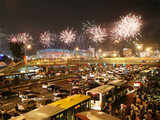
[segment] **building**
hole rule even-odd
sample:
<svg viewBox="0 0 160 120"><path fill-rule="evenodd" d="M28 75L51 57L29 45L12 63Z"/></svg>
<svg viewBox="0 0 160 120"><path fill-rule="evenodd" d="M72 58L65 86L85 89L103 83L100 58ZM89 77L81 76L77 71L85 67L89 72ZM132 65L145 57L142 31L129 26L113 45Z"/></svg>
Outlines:
<svg viewBox="0 0 160 120"><path fill-rule="evenodd" d="M128 48L123 48L123 53L124 57L129 57L133 56L132 51L132 49Z"/></svg>
<svg viewBox="0 0 160 120"><path fill-rule="evenodd" d="M159 44L155 44L153 43L151 44L143 44L143 49L139 50L140 57L160 57L160 45Z"/></svg>
<svg viewBox="0 0 160 120"><path fill-rule="evenodd" d="M88 49L90 53L90 57L95 57L96 56L95 49L94 47L93 49L90 45Z"/></svg>
<svg viewBox="0 0 160 120"><path fill-rule="evenodd" d="M102 57L119 57L120 56L119 51L101 51L103 52L98 54Z"/></svg>
<svg viewBox="0 0 160 120"><path fill-rule="evenodd" d="M36 58L55 58L68 57L72 58L77 57L90 57L90 53L91 54L89 50L71 50L57 49L45 49L38 51L36 55Z"/></svg>

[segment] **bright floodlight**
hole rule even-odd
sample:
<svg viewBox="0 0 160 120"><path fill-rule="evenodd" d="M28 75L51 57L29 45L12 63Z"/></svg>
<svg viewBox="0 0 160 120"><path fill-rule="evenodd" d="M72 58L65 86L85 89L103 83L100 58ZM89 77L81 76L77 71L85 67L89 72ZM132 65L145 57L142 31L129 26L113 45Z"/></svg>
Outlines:
<svg viewBox="0 0 160 120"><path fill-rule="evenodd" d="M74 49L77 51L79 51L79 48L77 47Z"/></svg>
<svg viewBox="0 0 160 120"><path fill-rule="evenodd" d="M99 49L98 52L101 53L102 51L102 49Z"/></svg>
<svg viewBox="0 0 160 120"><path fill-rule="evenodd" d="M149 47L145 49L147 50L145 51L150 52L152 48L150 47Z"/></svg>
<svg viewBox="0 0 160 120"><path fill-rule="evenodd" d="M31 49L31 44L28 44L27 47L27 49Z"/></svg>
<svg viewBox="0 0 160 120"><path fill-rule="evenodd" d="M115 57L118 55L115 53L112 55Z"/></svg>
<svg viewBox="0 0 160 120"><path fill-rule="evenodd" d="M142 49L143 46L140 44L138 44L137 47L137 49L140 49L138 50Z"/></svg>
<svg viewBox="0 0 160 120"><path fill-rule="evenodd" d="M103 57L106 57L106 54L104 52Z"/></svg>

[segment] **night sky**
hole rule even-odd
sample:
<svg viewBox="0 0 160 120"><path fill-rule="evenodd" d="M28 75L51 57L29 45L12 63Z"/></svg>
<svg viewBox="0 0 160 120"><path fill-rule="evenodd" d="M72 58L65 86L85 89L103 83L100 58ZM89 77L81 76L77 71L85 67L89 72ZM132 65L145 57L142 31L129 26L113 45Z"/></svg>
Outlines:
<svg viewBox="0 0 160 120"><path fill-rule="evenodd" d="M111 24L119 19L119 17L127 14L130 12L136 13L138 15L142 15L144 22L144 26L142 30L143 39L146 41L151 41L160 42L160 0L103 0L0 0L0 22L8 31L13 32L31 32L35 33L40 32L46 30L54 30L58 32L64 29L69 26L74 28L78 30L81 28L81 23L87 20L91 21L95 21L95 23L107 24Z"/></svg>

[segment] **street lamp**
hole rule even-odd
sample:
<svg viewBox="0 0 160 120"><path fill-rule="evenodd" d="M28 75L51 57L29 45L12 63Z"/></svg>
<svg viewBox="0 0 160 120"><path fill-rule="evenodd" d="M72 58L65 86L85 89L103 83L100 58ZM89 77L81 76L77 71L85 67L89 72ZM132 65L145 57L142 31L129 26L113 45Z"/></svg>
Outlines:
<svg viewBox="0 0 160 120"><path fill-rule="evenodd" d="M141 50L143 47L141 44L138 44L137 47L137 49Z"/></svg>
<svg viewBox="0 0 160 120"><path fill-rule="evenodd" d="M101 53L102 51L102 49L99 49L98 52Z"/></svg>
<svg viewBox="0 0 160 120"><path fill-rule="evenodd" d="M103 57L106 57L106 54L104 52Z"/></svg>
<svg viewBox="0 0 160 120"><path fill-rule="evenodd" d="M24 55L25 61L25 72L28 73L28 67L27 54L27 50L30 50L32 48L31 44L26 44L24 47L24 51L25 57Z"/></svg>
<svg viewBox="0 0 160 120"><path fill-rule="evenodd" d="M102 49L98 49L98 55L100 58L102 51Z"/></svg>
<svg viewBox="0 0 160 120"><path fill-rule="evenodd" d="M146 48L147 55L150 56L151 56L151 55L153 51L152 52L152 47L147 47L149 48Z"/></svg>
<svg viewBox="0 0 160 120"><path fill-rule="evenodd" d="M113 57L116 57L118 55L115 53L114 52Z"/></svg>
<svg viewBox="0 0 160 120"><path fill-rule="evenodd" d="M143 48L143 45L141 44L135 44L138 46L136 46L138 55L140 58L140 52Z"/></svg>
<svg viewBox="0 0 160 120"><path fill-rule="evenodd" d="M74 49L77 51L79 51L79 48L77 47Z"/></svg>
<svg viewBox="0 0 160 120"><path fill-rule="evenodd" d="M28 50L31 49L31 44L28 44L27 47Z"/></svg>
<svg viewBox="0 0 160 120"><path fill-rule="evenodd" d="M76 56L78 59L78 54L79 48L77 47L75 48L76 52Z"/></svg>

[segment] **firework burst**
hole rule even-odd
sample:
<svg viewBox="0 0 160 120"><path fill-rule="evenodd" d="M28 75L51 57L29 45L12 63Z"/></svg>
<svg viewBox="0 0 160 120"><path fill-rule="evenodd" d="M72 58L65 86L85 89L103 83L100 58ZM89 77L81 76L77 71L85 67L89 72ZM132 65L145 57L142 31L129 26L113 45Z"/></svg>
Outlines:
<svg viewBox="0 0 160 120"><path fill-rule="evenodd" d="M140 31L142 26L142 20L141 16L137 16L133 14L132 15L131 13L123 17L121 17L121 20L116 23L112 31L111 31L113 35L112 34L113 38L114 40L115 38L115 42L120 42L122 40L129 40L129 38L138 38L136 37L140 35Z"/></svg>
<svg viewBox="0 0 160 120"><path fill-rule="evenodd" d="M32 38L29 34L30 33L19 33L15 35L11 35L10 39L9 37L10 42L15 43L19 43L20 42L24 44L28 42L28 41L33 39Z"/></svg>
<svg viewBox="0 0 160 120"><path fill-rule="evenodd" d="M107 35L106 29L101 27L101 25L93 25L91 26L86 29L86 33L88 34L89 38L90 39L94 41L95 42L100 42L100 43L106 39L104 38L108 36Z"/></svg>
<svg viewBox="0 0 160 120"><path fill-rule="evenodd" d="M93 21L89 22L91 21L87 21L83 23L82 24L82 31L86 31L87 29L95 26L95 22Z"/></svg>
<svg viewBox="0 0 160 120"><path fill-rule="evenodd" d="M60 33L60 37L59 37L64 43L69 44L75 40L76 39L76 35L75 31L71 30L73 29L66 28L68 29L64 30Z"/></svg>
<svg viewBox="0 0 160 120"><path fill-rule="evenodd" d="M17 43L18 41L16 36L15 35L11 35L9 38L9 41L12 43Z"/></svg>
<svg viewBox="0 0 160 120"><path fill-rule="evenodd" d="M40 34L40 41L44 46L45 47L50 47L51 44L53 40L51 33L48 31L45 32Z"/></svg>
<svg viewBox="0 0 160 120"><path fill-rule="evenodd" d="M22 42L24 44L31 40L32 40L32 38L29 33L19 33L17 36L17 38L18 42Z"/></svg>

